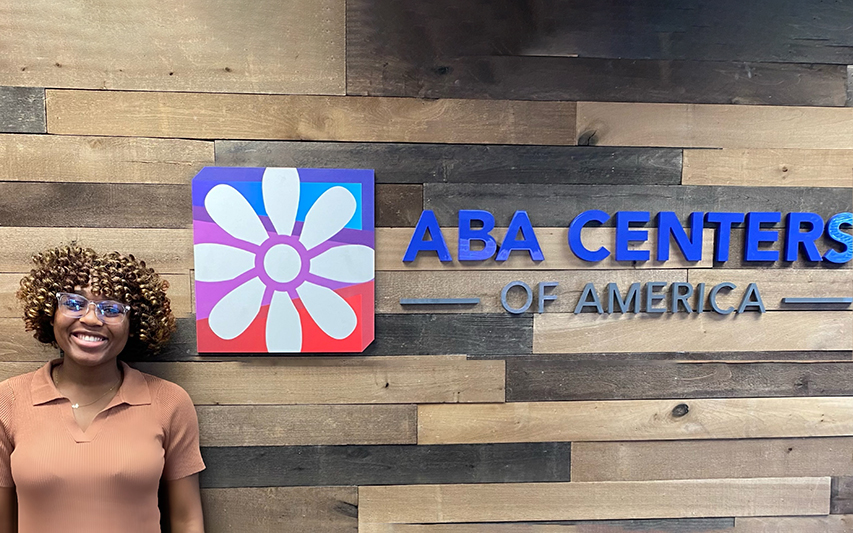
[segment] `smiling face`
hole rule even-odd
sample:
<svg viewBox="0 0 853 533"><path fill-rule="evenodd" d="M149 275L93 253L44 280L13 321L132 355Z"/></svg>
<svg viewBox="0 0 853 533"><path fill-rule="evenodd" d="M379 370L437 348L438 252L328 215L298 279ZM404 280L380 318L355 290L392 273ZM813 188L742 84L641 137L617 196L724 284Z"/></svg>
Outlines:
<svg viewBox="0 0 853 533"><path fill-rule="evenodd" d="M128 341L130 320L128 316L118 324L106 324L100 320L94 307L90 305L82 317L76 318L68 315L58 309L53 318L53 328L56 341L66 357L71 359L76 363L82 366L98 366L104 364L113 363L124 348ZM91 293L88 288L73 291L94 302L105 299Z"/></svg>

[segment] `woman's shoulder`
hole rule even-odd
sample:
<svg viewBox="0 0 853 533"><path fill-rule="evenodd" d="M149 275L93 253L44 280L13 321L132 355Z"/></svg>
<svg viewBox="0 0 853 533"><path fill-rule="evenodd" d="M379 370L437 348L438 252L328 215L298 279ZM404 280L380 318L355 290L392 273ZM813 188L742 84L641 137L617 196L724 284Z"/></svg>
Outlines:
<svg viewBox="0 0 853 533"><path fill-rule="evenodd" d="M17 397L21 397L27 392L31 390L34 378L41 369L38 369L28 372L10 377L0 382L0 401L6 403L12 401Z"/></svg>

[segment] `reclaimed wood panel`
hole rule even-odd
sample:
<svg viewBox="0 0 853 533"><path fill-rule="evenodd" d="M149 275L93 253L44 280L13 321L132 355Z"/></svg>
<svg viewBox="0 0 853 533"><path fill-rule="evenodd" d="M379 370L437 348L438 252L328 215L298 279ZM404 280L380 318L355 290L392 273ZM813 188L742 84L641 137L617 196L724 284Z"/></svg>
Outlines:
<svg viewBox="0 0 853 533"><path fill-rule="evenodd" d="M853 350L853 322L848 311L776 311L762 314L757 313L722 315L711 312L701 314L667 313L660 315L611 315L585 314L573 315L549 313L534 316L534 353L547 353L695 351L699 352L732 351Z"/></svg>
<svg viewBox="0 0 853 533"><path fill-rule="evenodd" d="M34 371L43 366L44 362L38 361L40 362L4 362L0 363L0 381L8 379L15 376ZM57 349L53 349L53 359L59 356ZM21 319L21 330L23 330L22 321Z"/></svg>
<svg viewBox="0 0 853 533"><path fill-rule="evenodd" d="M201 446L279 446L321 445L412 444L416 444L416 407L412 405L310 405L287 406L277 405L273 406L201 406L197 408L201 433Z"/></svg>
<svg viewBox="0 0 853 533"><path fill-rule="evenodd" d="M87 182L108 183L150 183L187 184L201 168L214 163L214 151L212 142L175 139L171 140L140 138L88 137L29 135L0 135L0 180L13 181Z"/></svg>
<svg viewBox="0 0 853 533"><path fill-rule="evenodd" d="M577 109L577 134L591 145L745 148L842 149L853 149L853 108L783 107L763 106L685 104L655 104L580 102Z"/></svg>
<svg viewBox="0 0 853 533"><path fill-rule="evenodd" d="M356 487L270 487L266 488L210 488L201 490L205 519L205 530L211 533L303 533L307 531L330 533L351 533L357 529L357 510L358 500Z"/></svg>
<svg viewBox="0 0 853 533"><path fill-rule="evenodd" d="M6 8L3 18L17 31L6 31L0 38L0 84L95 89L278 93L344 94L345 85L345 3L338 0L301 0L283 3L272 0L261 0L248 9L240 1L222 0L212 3L194 0L171 6L154 1L139 2L129 10L108 2L57 4L48 0L39 0L13 9ZM45 40L46 35L63 37ZM51 17L37 16L48 11Z"/></svg>
<svg viewBox="0 0 853 533"><path fill-rule="evenodd" d="M534 294L533 302L526 314L538 313L538 282L558 282L559 286L546 290L546 294L557 298L544 304L546 312L572 313L586 283L592 283L602 287L611 282L617 283L624 294L632 282L662 281L669 283L687 280L687 270L666 270L648 270L590 271L581 276L573 271L531 271L527 272L509 271L448 271L376 272L376 312L389 313L415 313L419 312L440 313L505 313L501 300L501 292L505 285L516 280L522 280L529 285ZM479 305L400 305L400 298L480 298ZM522 308L526 297L523 289L515 288L507 293L507 303L514 308Z"/></svg>
<svg viewBox="0 0 853 533"><path fill-rule="evenodd" d="M604 521L572 521L524 523L436 524L387 524L387 531L395 533L629 533L640 531L647 533L717 533L734 531L735 522L733 518L689 518L683 519L610 520Z"/></svg>
<svg viewBox="0 0 853 533"><path fill-rule="evenodd" d="M218 165L235 166L283 166L333 168L374 168L377 183L469 182L491 183L640 184L678 185L681 181L681 150L665 148L623 148L556 146L471 145L435 144L307 142L289 141L227 141L216 141L216 160Z"/></svg>
<svg viewBox="0 0 853 533"><path fill-rule="evenodd" d="M135 366L141 370L174 382L185 388L197 405L332 404L457 402L502 402L504 398L504 365L502 361L468 361L461 357L403 357L364 358L319 357L309 358L255 358L229 362L193 363L139 363Z"/></svg>
<svg viewBox="0 0 853 533"><path fill-rule="evenodd" d="M9 133L44 133L46 129L45 106L45 89L26 87L0 87L0 132Z"/></svg>
<svg viewBox="0 0 853 533"><path fill-rule="evenodd" d="M394 445L376 446L301 446L267 447L227 447L203 448L202 453L208 468L201 476L202 487L275 486L372 485L442 483L554 482L569 481L570 443L507 443L499 444L433 446Z"/></svg>
<svg viewBox="0 0 853 533"><path fill-rule="evenodd" d="M522 402L487 405L423 405L418 408L418 444L449 444L495 442L609 441L807 437L853 435L853 397L833 398L762 398L740 399L644 400L558 402Z"/></svg>
<svg viewBox="0 0 853 533"><path fill-rule="evenodd" d="M853 514L853 476L832 477L831 494L831 514Z"/></svg>
<svg viewBox="0 0 853 533"><path fill-rule="evenodd" d="M679 363L668 361L578 361L544 360L515 357L507 359L507 401L587 400L722 397L853 396L853 361L829 363Z"/></svg>
<svg viewBox="0 0 853 533"><path fill-rule="evenodd" d="M814 212L827 219L835 214L853 209L853 191L849 188L756 187L680 186L609 186L581 185L575 186L541 185L534 188L526 184L506 184L499 187L484 187L474 184L447 184L429 183L424 186L424 208L433 210L441 225L458 225L458 210L467 209L484 209L494 214L498 226L507 225L517 210L527 210L534 226L568 226L572 219L581 212L593 209L603 210L612 216L618 211L650 211L654 217L660 211L674 211L683 222L693 212L723 212L778 211L785 213L795 211ZM853 145L853 126L851 126L851 145ZM853 108L849 119L853 125ZM614 225L612 218L605 225Z"/></svg>
<svg viewBox="0 0 853 533"><path fill-rule="evenodd" d="M830 478L772 478L767 479L696 480L642 482L518 484L440 485L359 487L359 527L373 523L466 522L545 520L573 520L639 518L682 518L687 509L693 517L716 517L782 515L827 515Z"/></svg>
<svg viewBox="0 0 853 533"><path fill-rule="evenodd" d="M764 517L736 518L734 533L846 533L853 530L853 515L832 515L823 517Z"/></svg>
<svg viewBox="0 0 853 533"><path fill-rule="evenodd" d="M853 150L808 150L790 149L784 150L762 149L742 149L696 150L684 150L683 174L682 183L686 185L817 187L853 187Z"/></svg>
<svg viewBox="0 0 853 533"><path fill-rule="evenodd" d="M375 222L377 226L403 227L416 225L423 209L423 189L422 185L396 184L376 185L375 196Z"/></svg>
<svg viewBox="0 0 853 533"><path fill-rule="evenodd" d="M573 481L633 481L675 479L695 479L781 477L808 477L853 475L853 437L832 438L764 439L719 441L601 442L574 443L573 447L572 476Z"/></svg>
<svg viewBox="0 0 853 533"><path fill-rule="evenodd" d="M557 102L486 101L274 95L251 95L47 90L46 95L48 114L48 132L62 134L191 138L202 139L311 140L341 141L575 145L575 102Z"/></svg>

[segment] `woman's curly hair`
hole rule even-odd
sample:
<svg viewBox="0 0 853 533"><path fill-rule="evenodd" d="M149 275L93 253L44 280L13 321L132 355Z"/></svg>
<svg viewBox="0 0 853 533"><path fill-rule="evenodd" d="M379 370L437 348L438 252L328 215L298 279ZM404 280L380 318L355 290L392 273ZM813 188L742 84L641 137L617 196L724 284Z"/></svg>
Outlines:
<svg viewBox="0 0 853 533"><path fill-rule="evenodd" d="M34 338L43 343L57 345L52 324L57 307L56 292L74 292L76 288L88 287L93 294L123 302L131 306L128 342L121 355L122 359L143 357L157 351L167 343L175 328L175 321L166 292L169 284L154 271L132 255L125 256L115 252L100 255L91 249L72 245L47 250L32 256L36 267L21 280L17 296L24 304L24 318L26 330L34 332Z"/></svg>

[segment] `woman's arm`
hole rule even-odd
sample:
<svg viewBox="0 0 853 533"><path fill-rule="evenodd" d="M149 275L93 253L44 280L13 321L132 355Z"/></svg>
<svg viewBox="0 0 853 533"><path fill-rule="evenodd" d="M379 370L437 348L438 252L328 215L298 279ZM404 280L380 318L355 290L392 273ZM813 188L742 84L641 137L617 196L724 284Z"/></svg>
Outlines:
<svg viewBox="0 0 853 533"><path fill-rule="evenodd" d="M0 533L15 533L18 531L17 522L17 504L16 491L15 487L0 487Z"/></svg>
<svg viewBox="0 0 853 533"><path fill-rule="evenodd" d="M198 474L194 474L180 479L166 482L171 528L173 533L204 533L204 528Z"/></svg>

